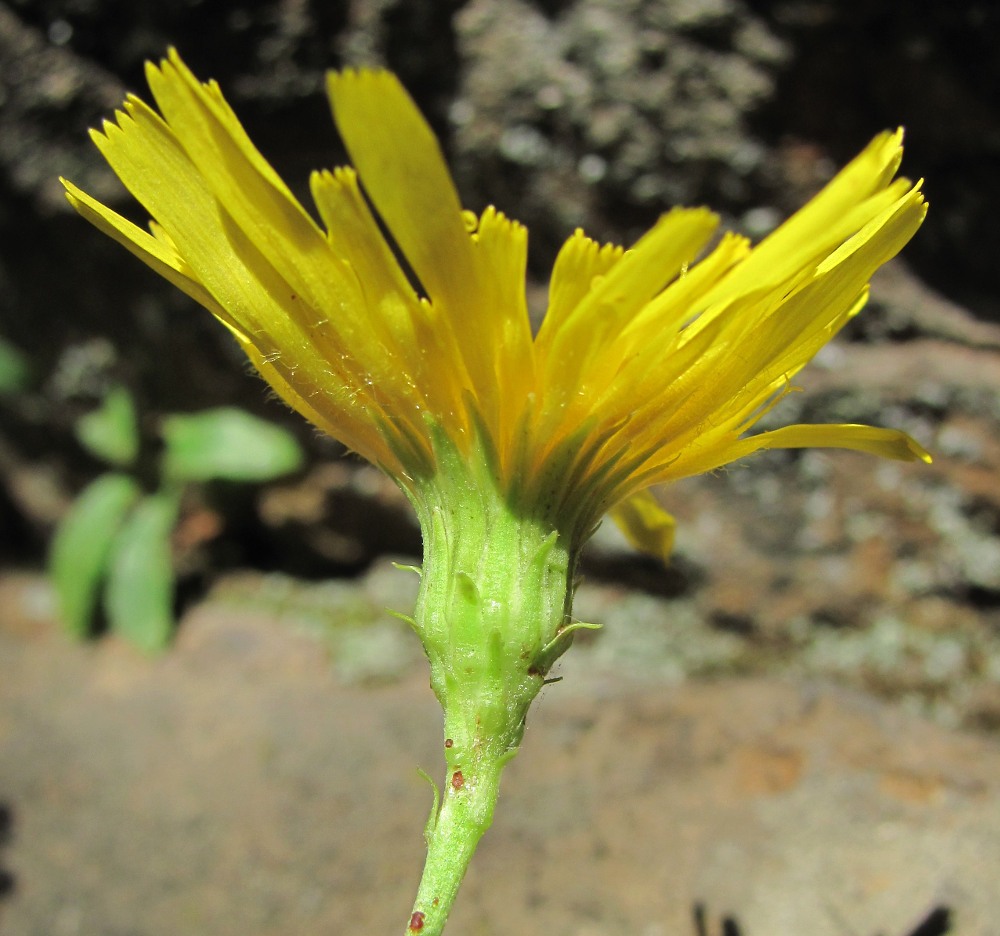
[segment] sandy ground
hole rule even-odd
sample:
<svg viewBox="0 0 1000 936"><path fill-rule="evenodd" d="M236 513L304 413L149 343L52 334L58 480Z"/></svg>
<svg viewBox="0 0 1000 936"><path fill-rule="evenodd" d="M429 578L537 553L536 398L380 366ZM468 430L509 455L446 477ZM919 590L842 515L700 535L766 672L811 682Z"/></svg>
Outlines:
<svg viewBox="0 0 1000 936"><path fill-rule="evenodd" d="M234 614L208 604L187 615L176 650L151 662L112 638L83 646L67 643L46 618L45 585L31 576L8 576L0 581L0 795L11 829L0 863L10 886L0 906L0 932L14 936L253 936L402 933L422 861L421 830L432 796L416 767L439 774L439 716L420 660L382 686L348 684L335 672L322 641L262 614ZM1000 927L1000 744L993 738L947 731L871 698L828 686L756 678L636 690L627 680L575 681L568 663L565 681L548 689L531 717L523 751L508 769L496 823L481 847L450 925L454 935L694 934L693 907L705 906L708 931L753 936L936 935L997 936Z"/></svg>

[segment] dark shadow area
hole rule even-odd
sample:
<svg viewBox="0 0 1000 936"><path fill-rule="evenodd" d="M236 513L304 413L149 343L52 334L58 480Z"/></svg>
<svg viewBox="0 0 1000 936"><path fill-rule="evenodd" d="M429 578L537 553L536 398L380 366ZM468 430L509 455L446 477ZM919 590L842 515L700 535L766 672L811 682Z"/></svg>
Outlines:
<svg viewBox="0 0 1000 936"><path fill-rule="evenodd" d="M598 553L585 548L580 566L581 572L587 580L619 583L651 594L669 598L675 598L690 594L705 580L704 570L682 555L675 554L666 565L656 558L631 552L613 553Z"/></svg>
<svg viewBox="0 0 1000 936"><path fill-rule="evenodd" d="M912 930L905 936L945 936L952 931L952 910L945 906L937 906Z"/></svg>
<svg viewBox="0 0 1000 936"><path fill-rule="evenodd" d="M13 838L14 821L12 809L6 803L0 803L0 850L10 844ZM2 858L0 858L0 902L12 894L16 887L15 875L4 867Z"/></svg>
<svg viewBox="0 0 1000 936"><path fill-rule="evenodd" d="M707 907L700 903L693 906L692 913L695 936L752 936L742 929L734 917L726 916L721 922L721 927L717 932L708 926ZM903 936L945 936L952 932L952 910L945 906L937 906L914 928L906 932Z"/></svg>
<svg viewBox="0 0 1000 936"><path fill-rule="evenodd" d="M710 930L707 921L707 910L705 905L698 903L693 908L693 919L696 936L745 936L735 918L726 915L721 922L721 928L717 933Z"/></svg>
<svg viewBox="0 0 1000 936"><path fill-rule="evenodd" d="M901 125L906 129L907 154L902 171L913 178L926 177L931 210L920 234L907 249L907 260L935 287L989 319L1000 320L1000 301L996 296L994 258L1000 250L1000 230L993 219L1000 192L995 166L1000 155L1000 72L995 48L1000 29L1000 6L988 0L964 0L947 4L903 3L881 0L858 5L816 0L751 0L750 5L789 46L793 54L779 76L776 93L758 115L760 133L773 145L791 141L817 143L839 163L849 159L876 131Z"/></svg>
<svg viewBox="0 0 1000 936"><path fill-rule="evenodd" d="M385 59L389 67L397 73L416 100L434 129L446 146L449 135L448 108L456 93L460 74L460 60L453 24L454 16L468 0L418 0L414 2L387 5L383 27Z"/></svg>
<svg viewBox="0 0 1000 936"><path fill-rule="evenodd" d="M413 513L403 504L389 504L362 495L348 487L322 492L322 500L314 515L305 514L276 526L266 527L262 525L256 504L261 492L259 487L216 483L209 491L212 507L228 520L225 535L211 544L207 565L208 570L247 568L275 569L304 579L322 579L334 576L351 576L363 573L378 555L410 556L419 559L422 551L420 534Z"/></svg>

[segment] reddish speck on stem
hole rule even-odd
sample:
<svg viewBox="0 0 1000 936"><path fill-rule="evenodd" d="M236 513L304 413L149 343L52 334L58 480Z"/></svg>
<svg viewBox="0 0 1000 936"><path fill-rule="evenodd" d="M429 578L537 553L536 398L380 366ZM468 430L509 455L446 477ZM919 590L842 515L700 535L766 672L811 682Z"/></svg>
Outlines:
<svg viewBox="0 0 1000 936"><path fill-rule="evenodd" d="M453 739L449 738L445 740L444 744L445 748L449 749L453 747L454 741L453 743Z"/></svg>
<svg viewBox="0 0 1000 936"><path fill-rule="evenodd" d="M456 791L461 789L464 785L464 777L461 770L456 770L451 779L451 785Z"/></svg>
<svg viewBox="0 0 1000 936"><path fill-rule="evenodd" d="M422 911L414 911L410 919L409 928L412 931L418 931L422 929L424 925L425 915Z"/></svg>

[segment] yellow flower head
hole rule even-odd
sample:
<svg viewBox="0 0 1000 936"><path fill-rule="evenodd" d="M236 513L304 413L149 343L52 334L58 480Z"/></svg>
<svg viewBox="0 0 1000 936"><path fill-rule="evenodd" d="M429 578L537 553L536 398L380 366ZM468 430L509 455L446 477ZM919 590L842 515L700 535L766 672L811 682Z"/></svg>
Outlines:
<svg viewBox="0 0 1000 936"><path fill-rule="evenodd" d="M133 95L93 138L111 166L152 217L148 234L66 181L69 198L78 211L211 311L232 331L264 378L297 411L414 491L441 469L441 440L461 453L486 449L496 482L513 497L586 504L583 527L651 485L710 470L764 448L818 446L853 448L896 459L930 458L902 432L857 425L796 425L752 435L753 424L789 389L791 379L866 301L870 276L914 235L927 210L918 186L894 175L901 160L901 131L881 134L808 205L756 247L730 233L713 242L719 218L704 208L670 210L629 250L594 242L577 230L555 259L545 320L533 335L525 303L526 230L491 207L478 216L464 211L434 135L397 79L383 70L330 73L328 83L334 118L355 167L313 173L310 187L321 224L304 209L250 141L214 81L203 85L173 52L146 73L159 113ZM648 545L669 542L669 523L642 497L623 506L619 518Z"/></svg>
<svg viewBox="0 0 1000 936"><path fill-rule="evenodd" d="M926 213L919 187L894 177L901 158L901 132L881 134L806 207L756 247L731 233L713 241L718 219L706 209L672 209L629 250L596 243L577 230L555 259L545 320L533 335L525 300L526 231L490 207L479 216L463 210L434 135L394 76L382 71L346 71L328 77L334 117L355 167L313 173L310 186L321 224L306 211L251 143L214 83L201 84L174 53L146 73L159 113L133 96L94 139L109 163L153 218L148 234L66 182L69 198L78 211L211 311L234 334L265 379L294 409L396 478L417 509L425 542L420 591L412 619L429 660L432 686L444 709L446 782L425 829L428 857L409 928L439 936L476 843L490 823L503 767L519 748L528 708L582 623L571 618L579 546L608 509L640 546L665 553L673 525L646 490L651 485L709 470L767 447L831 446L857 449L892 458L929 460L923 449L901 432L856 425L796 425L753 435L754 424L788 391L792 378L865 302L870 276L912 237Z"/></svg>

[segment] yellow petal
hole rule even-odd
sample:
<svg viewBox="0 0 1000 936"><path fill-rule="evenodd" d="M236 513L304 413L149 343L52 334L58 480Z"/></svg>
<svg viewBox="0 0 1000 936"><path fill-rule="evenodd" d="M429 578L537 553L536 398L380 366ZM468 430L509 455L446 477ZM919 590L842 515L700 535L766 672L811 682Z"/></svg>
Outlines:
<svg viewBox="0 0 1000 936"><path fill-rule="evenodd" d="M463 307L476 280L471 240L463 222L460 201L434 133L394 74L385 71L348 71L328 73L328 90L337 127L366 191L432 301L445 300Z"/></svg>
<svg viewBox="0 0 1000 936"><path fill-rule="evenodd" d="M78 211L216 314L237 337L260 372L292 407L395 475L433 473L434 433L446 433L460 454L479 436L499 482L518 503L543 493L547 510L580 518L646 485L713 468L765 447L833 444L896 458L928 457L903 433L857 426L797 426L747 438L746 431L790 389L790 380L863 304L870 275L912 236L926 211L918 187L893 177L900 159L900 133L881 135L804 209L751 251L745 239L728 234L698 263L718 220L705 209L677 209L665 215L630 251L595 244L578 231L560 251L550 284L550 311L533 340L525 304L526 231L490 207L478 217L464 211L433 133L395 77L382 72L350 72L328 77L334 116L356 168L315 173L310 183L325 231L306 212L248 138L214 81L202 85L174 53L146 73L163 117L132 96L95 140L119 176L153 216L150 235L69 185L66 190ZM634 542L662 555L669 547L673 524L649 495L622 504L616 512Z"/></svg>
<svg viewBox="0 0 1000 936"><path fill-rule="evenodd" d="M121 244L155 271L218 317L229 320L229 316L218 303L193 276L189 267L178 254L161 239L153 236L97 201L67 180L59 179L66 190L67 199L77 212L104 233Z"/></svg>
<svg viewBox="0 0 1000 936"><path fill-rule="evenodd" d="M635 311L649 301L692 262L714 232L718 224L718 216L704 208L675 208L660 217L654 226L629 249L618 263L592 287L583 305L594 306L585 310L600 315L603 307L613 309L621 319L630 318Z"/></svg>
<svg viewBox="0 0 1000 936"><path fill-rule="evenodd" d="M297 298L289 309L307 328L321 320L334 318L342 329L359 303L356 286L340 260L332 253L321 231L254 147L214 83L201 84L174 53L158 67L147 64L146 76L161 113L206 187L245 239L271 264ZM351 336L358 341L359 331L354 329ZM170 225L163 225L173 237Z"/></svg>
<svg viewBox="0 0 1000 936"><path fill-rule="evenodd" d="M718 290L718 295L712 297L714 302L726 291L746 289L783 281L809 261L819 259L901 196L910 185L905 179L891 180L902 159L902 130L880 134L808 203L755 247L751 255Z"/></svg>
<svg viewBox="0 0 1000 936"><path fill-rule="evenodd" d="M709 351L706 342L702 341L697 352L687 339L677 345L677 334L703 310L701 297L750 251L746 238L727 233L708 256L683 274L647 304L619 334L611 339L604 356L609 360L618 362L616 372L599 391L595 403L623 416L631 413L633 418L631 431L636 432L641 422L633 417L646 407L666 408L657 402L656 394L660 392L665 378L676 391L691 365L700 360L700 355Z"/></svg>
<svg viewBox="0 0 1000 936"><path fill-rule="evenodd" d="M556 327L547 328L544 321L535 343L540 369L541 391L551 414L563 428L578 425L584 414L592 408L594 397L608 387L623 361L612 352L615 338L658 292L686 268L714 231L718 218L704 209L675 209L660 218L656 225L616 262L605 275L596 278L568 316ZM562 431L551 425L544 432Z"/></svg>
<svg viewBox="0 0 1000 936"><path fill-rule="evenodd" d="M421 303L384 238L363 196L353 169L341 168L331 172L313 172L310 181L312 194L327 231L329 246L344 262L355 277L358 291L363 298L364 317L354 310L350 313L360 326L369 328L384 356L391 357L397 364L397 370L409 372L414 396L433 411L457 407L461 396L447 382L434 379L440 370L432 360L448 357L447 335L435 327L425 302ZM415 353L417 349L425 349L424 353Z"/></svg>
<svg viewBox="0 0 1000 936"><path fill-rule="evenodd" d="M556 317L550 326L547 316L537 337L538 354L559 358L562 350L574 342L598 344L607 335L614 335L629 322L638 311L691 263L711 236L718 223L718 217L705 209L674 209L661 217L650 231L613 263L605 274L593 277L586 290L573 307L570 315Z"/></svg>
<svg viewBox="0 0 1000 936"><path fill-rule="evenodd" d="M371 294L375 300L386 294L394 294L407 300L411 297L415 306L417 297L380 230L359 187L356 173L351 167L342 167L331 171L313 172L310 178L311 192L322 220L327 229L327 237L331 247L355 273L360 287Z"/></svg>
<svg viewBox="0 0 1000 936"><path fill-rule="evenodd" d="M479 261L483 290L478 297L481 307L477 311L484 332L480 340L492 341L492 355L487 372L472 375L480 415L501 447L505 440L512 437L527 395L535 389L535 355L524 287L527 263L527 231L522 225L507 218L491 206L479 218L474 244ZM487 337L492 329L492 338Z"/></svg>
<svg viewBox="0 0 1000 936"><path fill-rule="evenodd" d="M919 460L929 464L932 460L931 455L911 437L902 431L854 424L828 425L815 425L801 424L781 428L742 440L746 444L759 448L782 448L829 447L851 449L894 460L911 461Z"/></svg>
<svg viewBox="0 0 1000 936"><path fill-rule="evenodd" d="M484 318L503 322L501 342L505 352L502 357L516 366L519 358L529 359L532 355L532 336L524 286L526 276L528 235L525 227L489 205L483 212L478 221L477 233L474 238L475 250L480 256L486 294L485 299L495 305L495 309L482 312Z"/></svg>
<svg viewBox="0 0 1000 936"><path fill-rule="evenodd" d="M710 471L765 449L814 447L850 449L894 460L931 462L931 457L922 446L903 431L862 425L846 424L817 425L797 424L730 442L721 442L689 452L674 462L668 470L655 475L656 479L673 480Z"/></svg>
<svg viewBox="0 0 1000 936"><path fill-rule="evenodd" d="M550 280L548 306L541 327L543 331L557 330L590 290L596 277L605 275L621 258L625 249L611 243L602 245L588 237L578 228L564 244L557 255Z"/></svg>
<svg viewBox="0 0 1000 936"><path fill-rule="evenodd" d="M710 290L731 270L750 255L750 244L746 238L727 232L709 255L694 265L649 302L626 326L621 334L628 339L639 342L652 340L662 342L680 328L694 319L710 305Z"/></svg>
<svg viewBox="0 0 1000 936"><path fill-rule="evenodd" d="M821 275L836 268L861 249L877 240L877 248L867 254L866 263L873 271L896 255L913 236L926 217L927 207L920 189L922 182L918 181L898 199L886 205L884 209L873 217L843 244L817 265L816 274Z"/></svg>
<svg viewBox="0 0 1000 936"><path fill-rule="evenodd" d="M207 297L194 289L186 290L213 310L223 309L220 319L245 343L253 344L251 357L265 376L276 373L282 396L298 410L329 414L320 422L327 427L336 413L345 425L336 436L359 451L363 442L351 431L356 422L346 413L355 408L363 381L358 372L368 362L333 351L328 338L319 328L306 333L300 323L305 316L295 308L299 298L260 251L225 215L176 137L163 120L139 100L131 97L118 117L119 124L105 123L104 132L92 134L96 143L124 183L159 221L164 235L135 241L133 229L119 225L118 231L159 262L169 262L169 243L184 261L174 265L194 282L200 283ZM95 212L92 201L79 203L86 215L114 227L110 213Z"/></svg>
<svg viewBox="0 0 1000 936"><path fill-rule="evenodd" d="M676 520L663 509L648 489L625 499L608 512L632 546L640 551L658 558L666 563L672 550L675 536Z"/></svg>
<svg viewBox="0 0 1000 936"><path fill-rule="evenodd" d="M809 283L784 301L764 303L754 293L733 302L720 317L700 319L683 332L682 341L689 342L711 323L714 333L710 347L727 349L725 366L718 366L708 353L693 360L692 367L704 376L687 389L668 383L649 391L664 409L665 417L658 430L681 448L707 430L723 432L739 427L748 414L766 402L776 388L796 374L863 305L872 273L910 239L922 221L926 209L919 192L914 190L873 220L823 264Z"/></svg>
<svg viewBox="0 0 1000 936"><path fill-rule="evenodd" d="M336 124L365 190L430 300L429 315L448 355L437 363L437 382L447 382L478 413L464 416L461 411L448 411L458 433L468 428L472 419L481 419L492 430L498 430L502 420L509 424L501 399L520 392L519 370L531 361L514 362L513 353L530 354L530 331L523 300L526 232L490 208L477 223L470 213L464 213L435 136L395 76L385 72L349 71L328 75L328 86ZM508 375L500 370L507 368L512 386L502 386Z"/></svg>
<svg viewBox="0 0 1000 936"><path fill-rule="evenodd" d="M126 102L124 112L117 112L117 123L105 122L102 132L92 131L92 138L108 162L125 185L163 227L191 269L192 275L218 304L226 309L245 333L256 334L273 314L274 301L261 286L253 272L233 248L225 234L218 206L201 177L166 124L138 98L130 97Z"/></svg>

